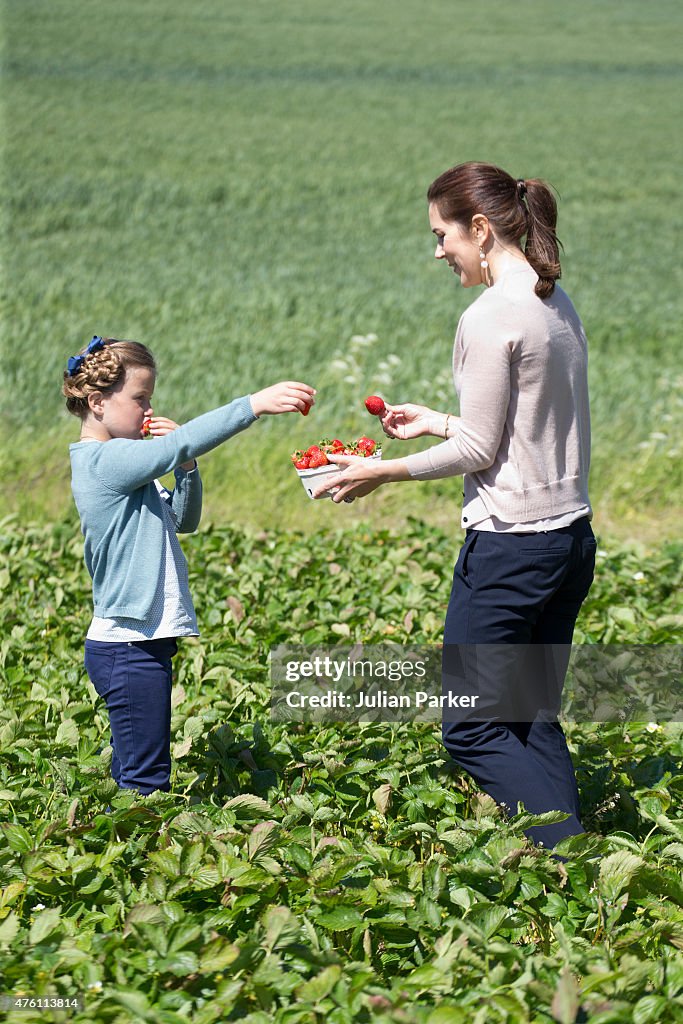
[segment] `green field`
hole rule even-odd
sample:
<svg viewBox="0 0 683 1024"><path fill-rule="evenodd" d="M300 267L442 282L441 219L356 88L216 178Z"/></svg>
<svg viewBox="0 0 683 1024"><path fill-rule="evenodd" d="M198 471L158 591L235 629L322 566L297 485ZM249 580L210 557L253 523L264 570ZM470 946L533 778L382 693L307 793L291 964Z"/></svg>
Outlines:
<svg viewBox="0 0 683 1024"><path fill-rule="evenodd" d="M460 479L389 488L346 508L305 498L288 454L324 435L351 437L373 430L361 400L372 392L456 411L449 371L457 317L471 300L434 261L424 193L435 174L464 159L491 159L517 175L546 177L559 191L564 285L584 319L589 338L594 447L591 487L599 545L596 580L576 629L577 644L680 644L683 547L680 540L683 403L681 274L675 213L680 194L681 5L673 0L535 0L346 2L237 0L5 0L2 4L2 365L0 395L5 498L0 537L0 993L83 999L79 1012L17 1010L12 1022L332 1024L676 1024L683 1020L682 725L655 705L651 722L566 723L588 833L564 846L565 862L524 843L525 813L508 820L445 757L436 726L287 725L269 720L268 652L277 642L439 644L452 567L460 541ZM79 432L60 395L62 368L93 333L140 339L154 350L160 369L154 411L180 421L282 378L302 379L319 389L312 415L269 418L202 459L206 509L200 532L184 541L202 636L180 648L174 693L172 793L143 798L117 791L109 775L108 722L81 663L92 600L69 483L68 444ZM410 449L389 441L389 458Z"/></svg>
<svg viewBox="0 0 683 1024"><path fill-rule="evenodd" d="M682 722L608 722L565 726L577 770L586 835L564 841L565 863L525 844L522 829L534 819L522 813L504 822L494 804L447 760L435 725L273 723L270 719L269 648L278 643L438 643L454 543L450 535L414 521L400 535L384 530L246 533L235 528L206 530L188 540L187 549L203 637L182 643L173 698L172 792L143 798L117 790L109 775L108 722L82 669L81 644L90 588L80 563L80 542L68 526L0 528L0 571L5 587L0 609L7 630L0 645L0 965L7 992L82 998L86 1009L59 1017L40 1011L10 1013L9 1021L73 1020L83 1024L248 1022L254 1024L678 1024L683 1016L683 817ZM576 641L619 644L673 643L680 624L681 559L673 544L643 568L636 556L613 545L599 553L600 574L580 618Z"/></svg>
<svg viewBox="0 0 683 1024"><path fill-rule="evenodd" d="M675 531L680 488L683 381L680 370L681 274L673 209L679 195L680 9L679 3L497 1L480 5L391 2L376 5L298 0L287 4L154 0L81 5L69 0L4 0L4 106L5 284L2 418L9 506L29 518L63 515L70 503L65 447L78 428L61 409L60 376L66 359L95 333L138 338L151 346L161 363L156 408L179 420L283 377L303 378L319 389L319 406L307 422L295 417L264 424L205 460L209 516L217 522L319 526L369 514L373 520L395 522L408 510L444 524L456 522L460 482L392 489L350 512L305 503L287 462L289 452L326 434L359 434L370 427L361 403L367 392L454 409L449 373L451 344L458 315L471 300L433 260L424 195L431 178L453 162L492 159L519 175L547 177L561 193L559 234L565 245L563 283L583 316L590 338L594 442L593 497L601 530L652 540ZM352 336L378 335L348 373L334 361L348 356Z"/></svg>

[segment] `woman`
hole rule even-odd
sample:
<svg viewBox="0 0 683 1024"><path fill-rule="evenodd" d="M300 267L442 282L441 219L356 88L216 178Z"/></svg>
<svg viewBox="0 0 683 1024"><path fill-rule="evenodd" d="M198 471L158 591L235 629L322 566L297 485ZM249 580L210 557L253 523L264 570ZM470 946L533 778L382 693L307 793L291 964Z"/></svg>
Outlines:
<svg viewBox="0 0 683 1024"><path fill-rule="evenodd" d="M529 836L548 845L582 831L576 782L565 738L556 716L576 617L592 583L596 547L587 488L590 446L586 340L582 324L567 295L555 283L560 276L555 199L541 180L516 180L500 168L485 163L466 163L448 170L433 182L428 192L430 226L436 238L435 258L449 265L465 287L484 285L486 289L461 316L455 339L453 370L460 406L459 416L411 404L388 406L381 422L388 437L403 439L435 435L442 443L401 459L376 462L340 456L333 459L344 471L324 484L337 488L335 502L368 494L385 482L464 475L462 523L467 535L456 564L444 633L444 680L475 679L490 714L487 721L443 722L444 744L451 755L499 803L515 812L518 800L530 811L562 810L570 816L562 823L529 830ZM506 700L515 684L514 701Z"/></svg>

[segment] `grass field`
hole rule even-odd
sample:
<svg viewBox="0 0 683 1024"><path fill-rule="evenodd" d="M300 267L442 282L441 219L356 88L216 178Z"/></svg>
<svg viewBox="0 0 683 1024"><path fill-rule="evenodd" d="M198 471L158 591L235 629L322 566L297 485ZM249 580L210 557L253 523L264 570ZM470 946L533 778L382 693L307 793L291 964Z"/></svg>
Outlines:
<svg viewBox="0 0 683 1024"><path fill-rule="evenodd" d="M590 337L594 448L592 491L600 530L650 540L676 531L683 399L680 369L681 275L673 208L679 193L680 4L619 2L443 4L294 2L279 6L263 2L89 2L87 12L72 0L4 3L4 153L3 422L6 502L25 518L62 517L70 507L66 446L78 427L61 408L60 379L65 359L94 333L139 338L153 347L161 367L155 409L180 420L282 377L304 378L319 389L318 408L306 422L294 416L264 423L205 460L208 516L215 521L309 526L340 523L340 510L305 502L287 461L288 452L325 434L359 434L370 426L360 403L367 392L454 409L448 370L456 317L472 299L433 263L424 195L431 178L454 162L476 158L497 161L517 175L543 175L560 190L560 234L565 246L563 282L583 316ZM444 525L458 520L459 481L390 490L342 515L396 523L415 512ZM352 373L333 361L348 356L353 335L378 337L355 351Z"/></svg>

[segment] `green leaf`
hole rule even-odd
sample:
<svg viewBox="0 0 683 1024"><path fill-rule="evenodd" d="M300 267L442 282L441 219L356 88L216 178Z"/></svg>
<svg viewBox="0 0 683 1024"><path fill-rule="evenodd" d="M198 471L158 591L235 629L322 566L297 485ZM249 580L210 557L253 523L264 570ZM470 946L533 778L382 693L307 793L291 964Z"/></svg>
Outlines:
<svg viewBox="0 0 683 1024"><path fill-rule="evenodd" d="M640 999L633 1008L633 1013L632 1020L633 1024L659 1024L659 1022L666 1019L668 1007L668 1001L664 997L656 995L647 995Z"/></svg>
<svg viewBox="0 0 683 1024"><path fill-rule="evenodd" d="M335 907L331 910L315 916L315 923L331 931L341 931L351 929L363 924L364 920L362 916L355 907L347 905L340 905Z"/></svg>
<svg viewBox="0 0 683 1024"><path fill-rule="evenodd" d="M627 887L632 878L644 864L642 858L626 850L621 850L611 854L602 860L599 872L599 884L602 892L607 899L614 900L623 889Z"/></svg>
<svg viewBox="0 0 683 1024"><path fill-rule="evenodd" d="M190 951L184 950L175 953L160 961L158 965L160 970L169 972L180 977L198 972L199 963L197 955Z"/></svg>
<svg viewBox="0 0 683 1024"><path fill-rule="evenodd" d="M477 925L488 940L495 933L511 911L506 906L486 905L485 906L477 905L472 908L469 914L467 920Z"/></svg>
<svg viewBox="0 0 683 1024"><path fill-rule="evenodd" d="M264 915L263 922L266 931L265 940L266 949L272 950L286 946L293 942L298 937L300 930L300 923L288 907L284 906L277 906L269 909Z"/></svg>
<svg viewBox="0 0 683 1024"><path fill-rule="evenodd" d="M669 844L661 850L661 856L667 858L673 858L679 860L683 860L683 843L673 843Z"/></svg>
<svg viewBox="0 0 683 1024"><path fill-rule="evenodd" d="M157 1015L151 1011L150 1005L146 997L142 992L136 991L115 990L108 997L129 1011L135 1020L154 1021L158 1020Z"/></svg>
<svg viewBox="0 0 683 1024"><path fill-rule="evenodd" d="M580 1003L578 984L569 969L565 967L561 972L551 1005L551 1013L558 1024L574 1024Z"/></svg>
<svg viewBox="0 0 683 1024"><path fill-rule="evenodd" d="M172 928L169 938L168 949L169 953L176 953L195 941L201 934L201 928L196 922L188 921L181 921Z"/></svg>
<svg viewBox="0 0 683 1024"><path fill-rule="evenodd" d="M178 857L170 850L152 851L148 856L148 860L169 878L178 878L181 874L180 862Z"/></svg>
<svg viewBox="0 0 683 1024"><path fill-rule="evenodd" d="M464 1010L460 1008L452 1006L441 1006L434 1009L427 1019L426 1024L468 1024L469 1017Z"/></svg>
<svg viewBox="0 0 683 1024"><path fill-rule="evenodd" d="M18 824L3 823L0 827L2 828L5 839L10 848L17 852L22 853L33 850L33 839L28 831L22 826Z"/></svg>
<svg viewBox="0 0 683 1024"><path fill-rule="evenodd" d="M633 607L622 605L620 606L611 606L609 609L609 615L614 621L622 625L631 626L636 626L636 617Z"/></svg>
<svg viewBox="0 0 683 1024"><path fill-rule="evenodd" d="M123 935L127 936L135 925L146 924L165 924L166 920L165 916L161 908L152 904L137 904L130 910L126 916L124 924Z"/></svg>
<svg viewBox="0 0 683 1024"><path fill-rule="evenodd" d="M242 794L231 799L224 804L224 808L229 808L241 811L252 812L262 814L272 814L273 812L271 805L261 798L252 794Z"/></svg>
<svg viewBox="0 0 683 1024"><path fill-rule="evenodd" d="M339 980L342 973L341 968L337 965L332 965L322 970L319 974L302 985L296 991L296 995L300 1000L314 1004L318 1003L328 995Z"/></svg>
<svg viewBox="0 0 683 1024"><path fill-rule="evenodd" d="M196 840L187 842L183 845L180 857L180 871L182 875L191 875L196 867L201 863L205 856L204 846L201 840Z"/></svg>
<svg viewBox="0 0 683 1024"><path fill-rule="evenodd" d="M39 912L32 924L29 933L29 944L36 945L42 942L56 930L60 925L60 918L61 912L59 908L51 908Z"/></svg>
<svg viewBox="0 0 683 1024"><path fill-rule="evenodd" d="M183 727L183 733L184 737L193 739L201 737L205 728L203 719L200 717L194 716L187 719L186 720Z"/></svg>
<svg viewBox="0 0 683 1024"><path fill-rule="evenodd" d="M26 889L26 882L12 882L0 891L0 908L11 906Z"/></svg>
<svg viewBox="0 0 683 1024"><path fill-rule="evenodd" d="M560 811L548 811L540 814L535 814L523 812L516 815L509 820L510 826L514 826L515 830L525 830L531 827L560 823L564 821L569 817L568 813Z"/></svg>
<svg viewBox="0 0 683 1024"><path fill-rule="evenodd" d="M0 949L9 945L18 933L20 928L20 921L14 911L10 911L7 917L0 921Z"/></svg>
<svg viewBox="0 0 683 1024"><path fill-rule="evenodd" d="M241 950L237 945L230 943L219 937L208 944L201 952L199 964L201 971L206 974L223 971L238 959Z"/></svg>
<svg viewBox="0 0 683 1024"><path fill-rule="evenodd" d="M253 860L261 856L278 844L279 835L279 827L277 823L273 821L267 821L255 825L249 836L247 844L247 851L249 860Z"/></svg>
<svg viewBox="0 0 683 1024"><path fill-rule="evenodd" d="M169 822L169 829L180 831L189 836L198 835L196 834L204 835L213 832L215 827L211 819L207 815L195 812L184 811L179 814Z"/></svg>
<svg viewBox="0 0 683 1024"><path fill-rule="evenodd" d="M77 746L79 742L79 731L76 722L70 718L66 718L60 725L57 730L56 737L57 744L64 744L70 746Z"/></svg>

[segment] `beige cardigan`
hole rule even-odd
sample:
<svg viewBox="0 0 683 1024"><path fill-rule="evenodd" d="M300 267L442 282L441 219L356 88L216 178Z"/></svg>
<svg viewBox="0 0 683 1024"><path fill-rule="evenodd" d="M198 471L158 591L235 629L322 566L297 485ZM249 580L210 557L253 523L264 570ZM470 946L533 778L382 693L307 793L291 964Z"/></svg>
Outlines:
<svg viewBox="0 0 683 1024"><path fill-rule="evenodd" d="M587 484L590 458L590 424L587 377L587 346L583 326L570 300L558 285L549 299L541 300L534 293L536 274L526 262L506 272L465 311L458 324L453 355L454 384L460 400L460 417L450 419L450 439L404 459L411 477L427 479L464 474L463 523L471 527L493 515L506 523L525 523L565 513L589 505Z"/></svg>

